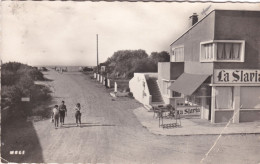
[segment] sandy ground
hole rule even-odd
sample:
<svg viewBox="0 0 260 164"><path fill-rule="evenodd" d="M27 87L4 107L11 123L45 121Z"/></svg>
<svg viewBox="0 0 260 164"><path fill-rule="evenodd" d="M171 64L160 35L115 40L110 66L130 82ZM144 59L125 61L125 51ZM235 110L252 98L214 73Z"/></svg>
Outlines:
<svg viewBox="0 0 260 164"><path fill-rule="evenodd" d="M154 135L141 125L132 111L142 105L133 99L123 98L118 98L113 101L108 92L102 85L89 77L78 72L68 72L61 74L54 71L50 71L46 73L46 77L53 80L47 84L53 87L54 95L54 101L51 105L58 104L63 100L68 109L68 115L65 119L65 126L55 129L53 123L47 120L27 124L22 126L17 122L6 126L2 132L4 135L2 137L2 157L9 161L18 162L54 162L63 163L68 162L79 163L155 163L199 163L203 159L214 143L218 136L217 135L191 136L166 136ZM216 145L208 155L203 162L208 163L260 163L260 135L227 135L221 137ZM82 103L82 126L76 128L73 108L77 102ZM11 150L18 150L26 149L25 155L11 155L7 153Z"/></svg>

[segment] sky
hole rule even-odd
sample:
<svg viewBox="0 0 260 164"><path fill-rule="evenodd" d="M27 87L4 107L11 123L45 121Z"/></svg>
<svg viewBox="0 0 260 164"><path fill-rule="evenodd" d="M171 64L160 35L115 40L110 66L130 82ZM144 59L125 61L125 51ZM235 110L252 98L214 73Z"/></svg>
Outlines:
<svg viewBox="0 0 260 164"><path fill-rule="evenodd" d="M186 31L191 25L191 21L188 17L195 13L199 14L199 20L205 16L200 13L206 8L210 6L208 13L214 9L247 10L260 10L260 3L181 3L173 2L169 3L165 2L98 2L76 2L68 1L64 2L54 1L24 1L20 2L16 1L2 1L2 19L1 26L2 32L1 43L1 58L3 62L15 61L31 65L52 65L91 66L96 65L97 44L96 37L98 33L99 39L99 61L103 62L115 52L119 50L133 50L142 49L146 51L149 56L151 52L170 51L170 44Z"/></svg>

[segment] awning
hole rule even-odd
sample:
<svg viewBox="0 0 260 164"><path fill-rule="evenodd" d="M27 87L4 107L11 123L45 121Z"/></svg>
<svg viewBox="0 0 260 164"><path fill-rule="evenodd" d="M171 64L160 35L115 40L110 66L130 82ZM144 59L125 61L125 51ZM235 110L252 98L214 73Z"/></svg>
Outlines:
<svg viewBox="0 0 260 164"><path fill-rule="evenodd" d="M174 91L181 93L185 95L192 95L196 90L210 75L208 75L202 74L204 75L196 74L192 74L184 73L169 87L167 88Z"/></svg>

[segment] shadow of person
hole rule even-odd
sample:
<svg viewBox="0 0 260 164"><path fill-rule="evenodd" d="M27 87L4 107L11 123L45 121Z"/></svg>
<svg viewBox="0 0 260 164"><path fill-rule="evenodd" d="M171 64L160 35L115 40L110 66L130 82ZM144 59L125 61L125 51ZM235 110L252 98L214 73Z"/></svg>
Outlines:
<svg viewBox="0 0 260 164"><path fill-rule="evenodd" d="M111 126L115 126L117 125L103 124L96 124L82 125L82 123L79 127L83 128L84 127L94 127L103 126L106 127L104 126L110 127Z"/></svg>
<svg viewBox="0 0 260 164"><path fill-rule="evenodd" d="M107 126L107 127L111 126L115 126L117 125L109 124L102 124L88 123L80 123L82 124L78 126L75 124L69 123L71 124L64 124L64 125L60 127L60 129L65 128L75 128L79 127L82 128L86 127L90 127L105 126L103 127Z"/></svg>
<svg viewBox="0 0 260 164"><path fill-rule="evenodd" d="M81 125L94 124L100 124L100 122L95 122L97 123L81 123ZM67 125L76 125L76 123L64 123L65 127Z"/></svg>

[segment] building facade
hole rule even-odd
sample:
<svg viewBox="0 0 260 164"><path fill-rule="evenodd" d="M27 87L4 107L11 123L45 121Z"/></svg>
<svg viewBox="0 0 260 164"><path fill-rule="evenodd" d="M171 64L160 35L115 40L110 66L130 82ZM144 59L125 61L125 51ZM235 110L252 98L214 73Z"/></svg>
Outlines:
<svg viewBox="0 0 260 164"><path fill-rule="evenodd" d="M178 109L183 109L183 114L200 116L203 119L211 120L212 123L226 122L232 119L234 123L260 120L260 34L259 30L260 24L260 11L217 10L214 10L195 24L187 31L171 44L171 61L168 63L158 63L158 84L162 94L165 103L173 104Z"/></svg>

